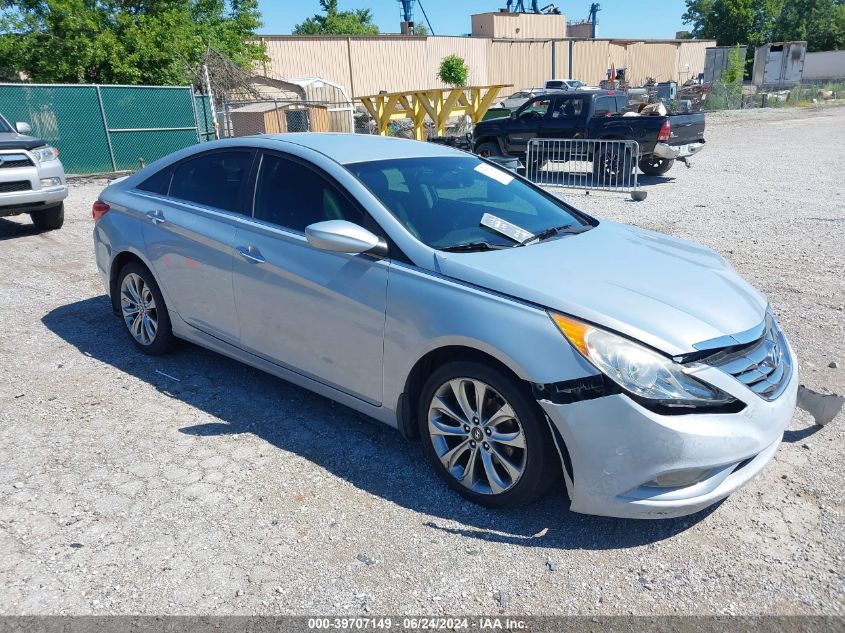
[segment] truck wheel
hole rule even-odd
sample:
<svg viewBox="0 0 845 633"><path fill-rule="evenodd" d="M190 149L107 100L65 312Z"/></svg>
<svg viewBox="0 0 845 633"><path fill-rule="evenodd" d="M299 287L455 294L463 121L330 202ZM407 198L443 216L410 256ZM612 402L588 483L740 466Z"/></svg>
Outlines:
<svg viewBox="0 0 845 633"><path fill-rule="evenodd" d="M64 221L64 207L62 202L59 205L46 209L31 212L30 215L32 221L36 228L43 231L54 230L61 228Z"/></svg>
<svg viewBox="0 0 845 633"><path fill-rule="evenodd" d="M477 145L474 152L479 156L486 158L493 156L503 156L502 152L498 144L494 142L484 142Z"/></svg>
<svg viewBox="0 0 845 633"><path fill-rule="evenodd" d="M620 151L611 149L607 149L594 156L593 161L593 175L594 181L598 184L606 184L609 186L615 186L624 187L629 185L631 181L631 177L634 171L633 159L629 150Z"/></svg>
<svg viewBox="0 0 845 633"><path fill-rule="evenodd" d="M672 159L662 159L653 155L649 155L640 159L639 164L640 170L645 174L651 176L658 176L667 173L671 168L676 160Z"/></svg>

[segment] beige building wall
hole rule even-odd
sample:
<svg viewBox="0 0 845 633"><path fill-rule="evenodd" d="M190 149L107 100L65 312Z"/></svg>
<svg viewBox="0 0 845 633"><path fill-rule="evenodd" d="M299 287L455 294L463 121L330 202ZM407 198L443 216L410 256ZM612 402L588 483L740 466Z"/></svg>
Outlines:
<svg viewBox="0 0 845 633"><path fill-rule="evenodd" d="M568 77L570 42L572 47L572 77L593 85L604 79L611 64L627 70L627 79L631 85L643 84L649 76L661 81L674 80L682 82L703 72L706 47L716 45L712 40L696 41L554 40L555 70L552 74L552 40L404 36L340 37L267 36L260 38L266 43L269 60L262 69L263 74L273 78L320 77L343 85L351 97L388 92L444 87L436 77L441 58L455 53L468 61L470 85L512 84L515 89L541 87L547 79Z"/></svg>
<svg viewBox="0 0 845 633"><path fill-rule="evenodd" d="M513 91L504 90L509 93L524 88L542 87L548 79L552 78L551 59L551 49L552 43L548 41L507 41L501 40L491 42L490 71L490 84L513 84ZM556 52L563 47L557 44Z"/></svg>
<svg viewBox="0 0 845 633"><path fill-rule="evenodd" d="M522 13L491 12L472 16L472 37L487 37L497 39L559 39L567 37L565 15Z"/></svg>

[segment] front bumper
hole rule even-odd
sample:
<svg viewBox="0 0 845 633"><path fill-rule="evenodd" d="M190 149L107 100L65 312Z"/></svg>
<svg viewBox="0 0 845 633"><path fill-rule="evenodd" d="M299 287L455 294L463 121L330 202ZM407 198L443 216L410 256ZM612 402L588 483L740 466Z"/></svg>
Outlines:
<svg viewBox="0 0 845 633"><path fill-rule="evenodd" d="M656 143L653 153L660 158L668 160L673 160L677 159L684 160L703 150L705 146L703 142L675 146L664 143Z"/></svg>
<svg viewBox="0 0 845 633"><path fill-rule="evenodd" d="M30 189L20 191L0 192L0 217L15 215L35 211L42 207L52 206L64 200L69 195L62 163L58 159L28 167L0 169L0 184L27 182ZM48 187L42 187L41 179L58 178L61 184ZM26 153L18 151L15 153Z"/></svg>
<svg viewBox="0 0 845 633"><path fill-rule="evenodd" d="M779 398L770 402L759 397L729 375L715 368L707 367L695 375L740 399L748 405L738 413L710 414L661 415L648 410L624 395L614 395L567 404L557 404L544 400L539 402L567 446L572 469L566 478L573 512L629 518L671 518L695 513L723 499L755 477L774 455L795 409L798 386L798 371L794 369L787 388ZM709 472L694 484L672 488L652 488L643 485L671 473L699 469Z"/></svg>

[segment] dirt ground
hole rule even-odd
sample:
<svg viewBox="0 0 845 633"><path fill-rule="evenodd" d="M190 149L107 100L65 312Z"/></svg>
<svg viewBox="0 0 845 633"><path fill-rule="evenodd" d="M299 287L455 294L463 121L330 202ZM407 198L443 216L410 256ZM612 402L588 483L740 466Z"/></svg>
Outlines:
<svg viewBox="0 0 845 633"><path fill-rule="evenodd" d="M64 229L37 234L25 218L0 219L0 554L0 614L457 614L845 614L845 414L821 430L798 411L774 460L756 480L715 508L685 519L645 522L589 517L571 513L560 490L519 511L491 511L466 503L440 483L424 461L418 445L404 441L397 432L313 394L209 352L187 345L172 355L153 359L135 352L110 309L93 262L90 208L104 182L78 181L72 186ZM645 179L649 199L637 204L620 195L571 193L568 200L592 213L703 242L721 252L741 274L767 294L799 356L803 382L817 391L845 392L845 194L840 167L845 159L845 108L720 114L708 117L708 146L689 171L678 165L665 177Z"/></svg>

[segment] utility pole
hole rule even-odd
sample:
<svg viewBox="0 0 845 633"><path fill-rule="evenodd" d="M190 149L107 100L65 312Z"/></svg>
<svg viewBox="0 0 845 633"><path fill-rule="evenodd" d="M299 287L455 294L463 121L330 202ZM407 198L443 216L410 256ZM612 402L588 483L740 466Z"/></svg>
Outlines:
<svg viewBox="0 0 845 633"><path fill-rule="evenodd" d="M211 110L212 120L214 129L215 139L220 140L220 129L218 121L210 78L210 76L207 64L203 64L203 69L205 90L208 97Z"/></svg>

